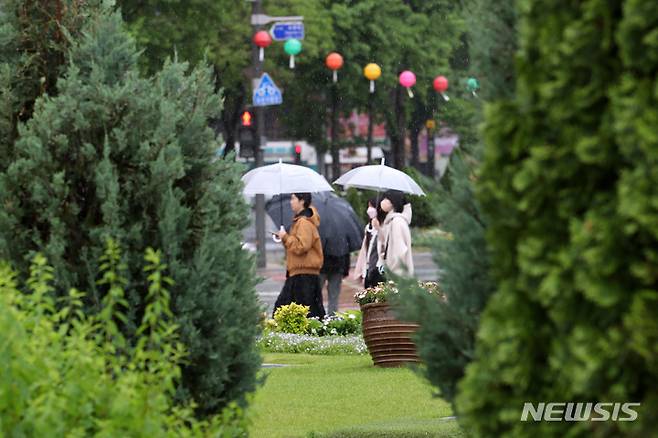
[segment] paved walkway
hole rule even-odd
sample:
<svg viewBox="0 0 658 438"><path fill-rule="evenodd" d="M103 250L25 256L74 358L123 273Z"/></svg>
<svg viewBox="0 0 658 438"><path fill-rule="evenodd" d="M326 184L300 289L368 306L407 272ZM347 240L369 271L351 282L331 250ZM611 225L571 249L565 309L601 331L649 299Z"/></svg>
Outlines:
<svg viewBox="0 0 658 438"><path fill-rule="evenodd" d="M277 297L285 281L285 264L283 251L279 250L269 250L267 256L268 262L266 268L258 269L257 274L264 279L257 287L258 295L261 301L267 308L268 315L270 315ZM438 270L432 259L431 253L427 252L415 252L413 257L417 277L421 280L436 280L438 276ZM358 309L358 305L354 302L353 298L355 293L362 288L362 283L352 279L351 276L343 279L339 301L339 311L351 309ZM325 286L323 293L325 309L328 305L327 298L327 291ZM353 257L352 266L355 264L355 257Z"/></svg>

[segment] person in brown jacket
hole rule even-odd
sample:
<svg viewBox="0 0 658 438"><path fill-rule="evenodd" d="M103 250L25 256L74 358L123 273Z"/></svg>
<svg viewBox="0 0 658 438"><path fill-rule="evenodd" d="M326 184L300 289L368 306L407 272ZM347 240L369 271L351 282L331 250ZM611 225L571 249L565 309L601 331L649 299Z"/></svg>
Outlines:
<svg viewBox="0 0 658 438"><path fill-rule="evenodd" d="M291 197L290 203L294 216L290 232L281 231L277 233L286 249L286 258L287 270L286 281L275 303L273 313L281 306L294 302L298 304L309 306L309 316L323 319L325 315L319 278L319 273L324 261L322 247L318 229L320 222L320 218L316 209L311 206L312 197L310 193L294 193Z"/></svg>

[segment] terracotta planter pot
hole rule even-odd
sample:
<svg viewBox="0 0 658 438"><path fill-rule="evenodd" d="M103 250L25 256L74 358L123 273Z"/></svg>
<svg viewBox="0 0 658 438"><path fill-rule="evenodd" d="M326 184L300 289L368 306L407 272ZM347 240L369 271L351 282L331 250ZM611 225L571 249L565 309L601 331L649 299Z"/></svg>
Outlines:
<svg viewBox="0 0 658 438"><path fill-rule="evenodd" d="M364 340L375 365L383 367L394 367L401 366L407 363L419 363L421 359L417 356L416 347L410 336L420 327L416 324L399 321L395 318L387 303L370 303L361 305L363 320L363 332Z"/></svg>

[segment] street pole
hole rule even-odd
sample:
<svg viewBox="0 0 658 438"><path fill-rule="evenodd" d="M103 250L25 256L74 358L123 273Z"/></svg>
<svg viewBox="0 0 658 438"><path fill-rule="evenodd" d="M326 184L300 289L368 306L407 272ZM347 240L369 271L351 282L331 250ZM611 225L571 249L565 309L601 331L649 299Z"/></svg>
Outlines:
<svg viewBox="0 0 658 438"><path fill-rule="evenodd" d="M267 262L266 251L265 220L265 202L264 195L258 194L255 199L256 203L256 234L258 254L257 259L257 265L260 269L266 267ZM263 149L266 144L266 139L264 133L264 112L264 106L255 107L257 123L257 144L255 154L256 167L260 167L264 165ZM256 80L259 79L262 73L262 65L259 59L258 48L253 45L252 50L253 80L252 87L255 87ZM252 16L256 16L262 14L262 9L261 0L252 0ZM261 29L263 25L257 24L253 24L254 33Z"/></svg>
<svg viewBox="0 0 658 438"><path fill-rule="evenodd" d="M338 142L338 92L337 85L335 82L331 87L332 91L331 100L332 98L331 107L331 143L332 169L332 179L335 180L341 176L341 169Z"/></svg>
<svg viewBox="0 0 658 438"><path fill-rule="evenodd" d="M429 175L432 180L435 176L435 128L430 128L432 129L428 129L428 153Z"/></svg>
<svg viewBox="0 0 658 438"><path fill-rule="evenodd" d="M372 157L373 135L373 94L375 93L370 93L368 97L368 122L367 141L366 145L367 149L367 158L366 165L371 164Z"/></svg>

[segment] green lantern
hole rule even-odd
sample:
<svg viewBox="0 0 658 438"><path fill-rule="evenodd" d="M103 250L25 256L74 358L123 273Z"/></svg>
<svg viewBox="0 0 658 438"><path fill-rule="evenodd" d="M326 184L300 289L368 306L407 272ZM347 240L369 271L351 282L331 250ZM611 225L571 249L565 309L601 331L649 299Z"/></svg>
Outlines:
<svg viewBox="0 0 658 438"><path fill-rule="evenodd" d="M476 91L480 88L479 82L476 78L472 77L470 77L467 81L467 87L468 91L472 92L473 96L477 97Z"/></svg>
<svg viewBox="0 0 658 438"><path fill-rule="evenodd" d="M301 52L302 48L302 44L299 40L295 39L290 39L285 42L284 46L284 50L286 54L290 55L290 67L292 70L295 66L295 55L297 55Z"/></svg>

